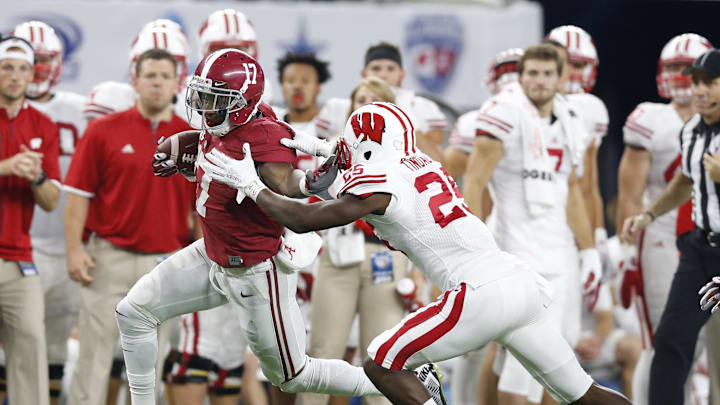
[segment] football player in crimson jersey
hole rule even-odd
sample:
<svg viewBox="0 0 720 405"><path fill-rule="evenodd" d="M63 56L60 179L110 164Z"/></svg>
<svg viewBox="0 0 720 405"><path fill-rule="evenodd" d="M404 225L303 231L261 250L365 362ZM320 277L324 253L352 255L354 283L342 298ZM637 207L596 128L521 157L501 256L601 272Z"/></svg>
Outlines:
<svg viewBox="0 0 720 405"><path fill-rule="evenodd" d="M315 233L282 239L283 226L266 214L251 200L236 190L215 181L203 170L202 165L197 165L195 175L197 182L196 209L200 217L204 237L167 259L136 283L116 309L133 405L154 405L155 359L157 355L156 329L160 323L182 314L211 308L231 302L242 324L242 329L251 349L257 356L264 374L272 383L287 392L304 391L355 396L381 395L360 368L339 360L309 358L305 354L305 326L295 298L296 278L292 277L293 272L308 265L317 255L320 239ZM217 150L234 157L242 157L242 144L249 143L255 148L258 171L268 186L286 196L303 197L318 186L316 179L292 168L296 152L280 144L280 140L292 138L292 130L275 118L268 106L260 102L264 84L264 74L258 63L246 53L233 49L224 49L212 53L199 64L189 84L186 100L191 125L200 130L197 162L203 162L208 153ZM174 162L164 155L156 155L156 169L164 175L173 175Z"/></svg>
<svg viewBox="0 0 720 405"><path fill-rule="evenodd" d="M213 180L226 184L257 204L268 214L295 232L307 232L345 225L361 218L373 226L376 235L393 248L403 251L435 285L446 291L439 300L409 315L393 328L382 333L370 344L364 368L371 380L393 403L414 404L432 404L433 400L410 370L423 363L448 359L479 348L493 340L501 343L523 360L523 365L563 404L631 404L622 395L597 385L582 369L560 331L549 324L548 309L552 301L550 283L519 259L500 250L485 225L468 210L453 180L441 166L416 149L413 123L401 109L391 103L371 103L355 111L348 120L342 137L337 146L337 160L344 172L336 200L310 204L289 200L269 190L258 175L249 144L243 144L244 159L237 160L216 149L206 155L200 165ZM298 135L295 140L282 142L312 154L322 141Z"/></svg>
<svg viewBox="0 0 720 405"><path fill-rule="evenodd" d="M67 273L63 213L66 199L65 194L61 192L58 207L50 213L36 207L30 232L32 239L34 262L42 279L45 296L45 318L50 384L50 396L51 404L56 404L60 397L64 366L67 358L67 340L75 323L78 309L77 297L79 293L78 285L71 281ZM60 76L63 65L63 43L52 27L41 21L30 21L16 25L12 34L30 42L36 52L35 74L32 82L29 86L26 95L31 105L46 114L58 126L60 149L59 163L62 179L66 175L77 142L85 130L86 122L82 112L87 98L76 93L52 90L60 81Z"/></svg>
<svg viewBox="0 0 720 405"><path fill-rule="evenodd" d="M687 33L676 36L667 43L662 50L658 64L657 83L660 97L671 99L670 103L640 103L627 119L624 128L625 149L620 164L618 176L619 187L617 229L621 229L625 220L644 211L643 200L654 201L659 197L680 168L681 158L678 136L684 123L697 112L692 104L690 89L690 77L681 75L682 69L691 65L694 60L712 47L708 40L696 34ZM660 217L645 230L637 246L627 246L628 256L623 258L623 281L621 289L623 306L629 307L634 301L640 320L644 349L633 377L633 399L636 404L644 405L648 404L650 367L654 353L653 346L653 336L668 298L671 284L680 258L675 244L676 236L692 230L691 207L689 200L685 205ZM692 381L688 378L685 403L692 403L690 396ZM702 345L697 345L696 356L700 354Z"/></svg>

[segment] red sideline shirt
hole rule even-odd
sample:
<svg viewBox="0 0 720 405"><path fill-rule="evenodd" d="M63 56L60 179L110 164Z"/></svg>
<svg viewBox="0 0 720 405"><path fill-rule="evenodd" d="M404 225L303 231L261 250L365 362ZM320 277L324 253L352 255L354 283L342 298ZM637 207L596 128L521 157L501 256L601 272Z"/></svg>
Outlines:
<svg viewBox="0 0 720 405"><path fill-rule="evenodd" d="M0 107L0 160L7 159L22 151L20 145L24 145L31 150L44 153L42 167L48 179L57 182L60 178L60 173L58 161L59 151L59 141L58 128L47 116L25 102L14 119L10 119L5 109ZM9 261L32 261L32 251L29 233L35 203L31 188L30 182L25 179L15 176L1 176L0 181L0 258Z"/></svg>
<svg viewBox="0 0 720 405"><path fill-rule="evenodd" d="M237 190L211 180L198 165L196 169L197 187L197 196L196 209L199 215L203 231L206 250L210 259L223 267L240 267L253 265L274 256L279 250L284 227L261 210L250 198L246 198L238 205L236 201ZM250 143L253 160L257 162L280 162L292 164L296 158L294 150L285 147L279 142L281 138L292 138L290 127L281 124L268 114L235 129L223 137L218 137L207 134L201 135L200 147L203 155L216 148L235 159L243 159L242 147L244 143Z"/></svg>
<svg viewBox="0 0 720 405"><path fill-rule="evenodd" d="M128 110L96 119L90 123L78 144L65 181L67 191L91 199L85 229L106 239L118 247L138 252L157 253L171 252L186 245L189 238L188 216L193 198L194 185L179 175L168 178L154 177L151 161L159 138L190 129L186 122L174 114L170 122L158 122L154 130L151 121L143 117L135 107Z"/></svg>

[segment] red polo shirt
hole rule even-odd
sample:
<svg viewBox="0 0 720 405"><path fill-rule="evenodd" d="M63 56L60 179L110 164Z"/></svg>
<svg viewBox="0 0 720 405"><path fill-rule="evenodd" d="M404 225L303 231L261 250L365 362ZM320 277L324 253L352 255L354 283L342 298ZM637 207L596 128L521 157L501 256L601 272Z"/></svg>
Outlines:
<svg viewBox="0 0 720 405"><path fill-rule="evenodd" d="M159 138L190 129L186 122L174 114L170 122L158 122L155 128L135 107L128 110L96 119L89 124L77 147L65 181L66 191L90 198L90 206L85 228L86 232L93 232L119 247L138 252L166 253L179 249L188 243L190 233L188 223L188 217L194 197L194 185L179 175L168 178L154 177L151 162Z"/></svg>
<svg viewBox="0 0 720 405"><path fill-rule="evenodd" d="M7 159L22 151L20 145L24 145L31 150L44 153L42 166L48 179L57 182L60 177L60 173L58 161L59 151L59 140L57 127L48 117L25 102L15 117L10 120L5 109L0 107L0 160ZM31 188L30 182L25 179L15 176L1 176L0 181L0 258L10 261L32 261L32 251L29 233L35 203Z"/></svg>

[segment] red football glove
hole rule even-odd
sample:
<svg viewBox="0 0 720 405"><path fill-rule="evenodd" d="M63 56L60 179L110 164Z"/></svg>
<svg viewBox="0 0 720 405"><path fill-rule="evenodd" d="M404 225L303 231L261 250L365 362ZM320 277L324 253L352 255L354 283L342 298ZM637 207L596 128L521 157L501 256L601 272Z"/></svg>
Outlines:
<svg viewBox="0 0 720 405"><path fill-rule="evenodd" d="M637 256L632 254L627 256L619 263L620 271L622 275L622 279L620 293L621 303L624 308L629 308L633 302L633 298L635 295L640 296L644 295L643 283L642 276L639 269Z"/></svg>

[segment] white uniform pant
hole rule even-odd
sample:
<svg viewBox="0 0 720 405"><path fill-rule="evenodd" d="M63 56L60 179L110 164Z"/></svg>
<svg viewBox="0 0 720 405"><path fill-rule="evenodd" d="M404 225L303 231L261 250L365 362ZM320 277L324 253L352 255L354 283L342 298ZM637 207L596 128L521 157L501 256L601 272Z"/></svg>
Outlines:
<svg viewBox="0 0 720 405"><path fill-rule="evenodd" d="M635 305L640 323L641 336L643 343L643 351L636 367L633 377L633 402L638 405L648 405L650 368L654 354L653 345L654 333L659 323L669 295L671 284L679 262L679 252L676 246L676 235L657 231L651 224L642 235L639 244L639 269L641 273L644 292L643 296L635 296ZM685 404L695 404L692 395L692 378L688 378L685 385ZM699 334L694 359L697 362L704 347L704 327Z"/></svg>
<svg viewBox="0 0 720 405"><path fill-rule="evenodd" d="M127 298L131 303L140 307L145 315L158 324L179 315L210 309L228 303L228 299L210 283L213 276L224 292L229 294L235 304L232 316L239 322L251 349L259 359L262 372L273 384L278 385L296 376L305 364L305 332L301 313L295 299L296 277L276 270L273 260L267 260L250 267L237 270L243 274L230 275L211 272L211 262L205 251L204 240L201 239L167 259L139 281L131 290Z"/></svg>
<svg viewBox="0 0 720 405"><path fill-rule="evenodd" d="M566 248L555 248L542 257L534 257L541 274L552 283L554 292L554 300L548 312L549 324L558 330L572 347L577 343L580 333L581 301L579 275L579 259L577 249L569 244ZM496 364L495 369L500 369L498 387L499 391L510 393L527 397L532 403L539 403L542 397L543 387L527 372L522 363L511 354L506 352L500 347L496 355Z"/></svg>
<svg viewBox="0 0 720 405"><path fill-rule="evenodd" d="M239 317L234 312L232 305L228 303L211 309L182 315L180 322L180 337L178 350L181 354L199 356L210 360L221 368L227 370L232 370L242 365L247 346Z"/></svg>
<svg viewBox="0 0 720 405"><path fill-rule="evenodd" d="M397 326L379 335L369 346L368 355L378 364L390 370L413 369L424 363L435 362L455 357L482 347L490 341L495 341L506 347L522 364L550 393L561 404L572 403L584 395L592 384L592 380L582 369L576 360L573 351L562 336L559 329L550 325L548 309L552 301L550 283L533 271L525 268L518 268L516 274L475 287L464 283L452 290L447 290L441 299L404 318Z"/></svg>

